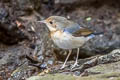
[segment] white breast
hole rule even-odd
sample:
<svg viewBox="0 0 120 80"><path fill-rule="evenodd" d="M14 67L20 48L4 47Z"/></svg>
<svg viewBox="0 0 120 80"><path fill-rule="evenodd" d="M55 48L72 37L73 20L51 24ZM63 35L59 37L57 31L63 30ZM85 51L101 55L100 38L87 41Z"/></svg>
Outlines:
<svg viewBox="0 0 120 80"><path fill-rule="evenodd" d="M65 49L69 49L78 48L82 46L86 41L86 38L84 37L75 37L71 35L71 34L66 32L62 33L59 31L57 31L51 36L55 44L60 48Z"/></svg>

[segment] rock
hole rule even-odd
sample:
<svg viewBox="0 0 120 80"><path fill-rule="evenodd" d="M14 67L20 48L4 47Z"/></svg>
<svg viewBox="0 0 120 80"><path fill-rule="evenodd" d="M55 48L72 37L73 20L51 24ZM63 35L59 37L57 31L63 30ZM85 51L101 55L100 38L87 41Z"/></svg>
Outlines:
<svg viewBox="0 0 120 80"><path fill-rule="evenodd" d="M40 9L41 5L41 1L39 0L32 1L30 0L17 0L17 3L16 4L20 10L27 11L31 11ZM14 0L14 2L15 2L15 1Z"/></svg>
<svg viewBox="0 0 120 80"><path fill-rule="evenodd" d="M40 76L34 76L27 79L28 80L49 80L47 79L52 80L62 80L60 79L65 80L74 80L76 79L72 76L70 75L58 74L54 74L56 75L48 74L50 75Z"/></svg>
<svg viewBox="0 0 120 80"><path fill-rule="evenodd" d="M58 3L61 4L71 4L80 3L78 4L88 2L86 3L91 2L96 1L94 0L88 0L90 1L86 0L79 0L81 1L77 0L55 0L55 3L58 4Z"/></svg>
<svg viewBox="0 0 120 80"><path fill-rule="evenodd" d="M62 80L60 79L65 80L111 80L109 79L115 80L119 80L120 79L119 75L120 77L120 73L119 72L113 73L115 72L110 72L106 74L94 75L81 77L77 77L70 75L65 75L57 74L53 75L51 74L43 76L33 76L27 79L28 80L49 80L47 79L52 80Z"/></svg>
<svg viewBox="0 0 120 80"><path fill-rule="evenodd" d="M97 75L86 76L82 77L79 77L75 80L119 80L120 79L119 75L120 77L120 73L118 72L117 72L113 73L115 72L111 72L109 73Z"/></svg>
<svg viewBox="0 0 120 80"><path fill-rule="evenodd" d="M25 60L25 55L27 55L23 52L24 50L27 51L29 53L28 51L31 51L29 50L27 50L26 47L20 46L22 47L18 46L20 47L16 46L18 47L14 46L11 46L11 47L4 49L0 48L0 75L2 75L2 78L6 80L9 78L13 78L11 79L15 80L13 79L17 80L15 79L21 80L21 77L25 76L24 72L27 72L25 71L29 69L30 68L24 69L25 68L21 66L25 63L27 63L26 58ZM19 71L15 73L14 71L18 68L17 67L19 68L20 67L22 67L22 71L20 68L19 70ZM9 76L9 77L7 76L8 74ZM13 77L10 77L11 75ZM28 65L27 66L28 68Z"/></svg>
<svg viewBox="0 0 120 80"><path fill-rule="evenodd" d="M94 67L92 67L88 69L86 69L86 71L88 74L89 75L94 75L95 73L100 74L105 74L114 73L118 73L120 70L119 65L120 67L120 61L117 61L119 62L105 64L101 64Z"/></svg>
<svg viewBox="0 0 120 80"><path fill-rule="evenodd" d="M17 22L16 24L17 18L16 19L17 15L13 14L10 14L13 12L9 9L7 8L3 8L5 7L1 5L0 6L2 6L0 9L0 42L6 44L15 44L22 40L27 39L28 39L28 36L18 27L22 27L20 26L18 26Z"/></svg>
<svg viewBox="0 0 120 80"><path fill-rule="evenodd" d="M82 64L78 64L80 65L81 65L81 66L77 68L76 69L77 69L77 73L81 75L79 76L80 75L75 76L66 74L64 74L64 72L60 74L61 73L48 74L44 74L44 76L39 76L41 75L35 76L33 76L27 79L28 80L45 80L49 79L50 80L54 79L55 80L59 80L61 78L64 80L111 80L109 79L115 80L119 80L120 78L120 66L119 68L120 64L120 49L115 49L117 50L114 50L110 53L106 55L100 56L96 58L94 58L91 60L87 59L90 60L84 63L83 63L84 62L82 61L86 59L81 59L82 60L78 62L81 62ZM84 72L80 73L82 72L78 72L82 70L81 69L80 67L84 66L86 65L87 66L82 69L85 69ZM97 61L95 65L93 64L92 64L91 66L92 60L94 64L94 62L96 59ZM73 71L71 70L72 72L75 71L75 69L73 69ZM68 70L63 70L65 71L69 70L67 69ZM69 74L71 73L70 71Z"/></svg>

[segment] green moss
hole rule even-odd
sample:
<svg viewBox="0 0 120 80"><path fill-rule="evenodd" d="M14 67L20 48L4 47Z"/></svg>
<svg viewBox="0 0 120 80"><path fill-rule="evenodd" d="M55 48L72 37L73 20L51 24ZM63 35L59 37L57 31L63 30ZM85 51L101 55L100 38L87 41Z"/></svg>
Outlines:
<svg viewBox="0 0 120 80"><path fill-rule="evenodd" d="M93 75L82 77L75 77L71 75L57 74L52 75L54 74L48 74L44 76L34 76L26 80L111 80L109 79L116 80L120 80L120 72L112 72L110 73L103 74Z"/></svg>
<svg viewBox="0 0 120 80"><path fill-rule="evenodd" d="M52 75L54 74L47 74L49 75L41 76L34 76L26 80L75 80L75 77L74 77L70 75L58 74Z"/></svg>
<svg viewBox="0 0 120 80"><path fill-rule="evenodd" d="M112 73L102 74L94 75L83 77L78 77L77 80L110 80L112 77L112 80L120 80L120 72L116 73L118 72L110 72Z"/></svg>

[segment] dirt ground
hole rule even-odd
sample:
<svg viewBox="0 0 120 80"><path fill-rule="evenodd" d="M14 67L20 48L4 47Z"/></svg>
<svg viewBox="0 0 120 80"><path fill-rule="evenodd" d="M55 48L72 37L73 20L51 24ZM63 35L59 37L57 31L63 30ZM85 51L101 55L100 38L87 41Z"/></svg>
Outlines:
<svg viewBox="0 0 120 80"><path fill-rule="evenodd" d="M104 38L101 43L96 43L97 39L95 41L94 45L89 45L89 50L88 46L83 47L83 52L81 51L79 59L84 59L93 56L102 54L106 54L108 52L112 51L113 49L120 48L120 41L119 43L120 37L120 7L119 2L116 1L118 0L112 1L107 0L105 1L101 1L97 0L89 3L85 2L84 4L82 3L74 3L70 4L64 3L56 3L50 2L37 0L33 3L28 0L20 0L22 1L18 0L17 1L13 0L9 1L10 0L0 1L0 5L2 6L4 5L3 9L6 9L9 14L8 16L10 16L9 19L5 17L5 20L7 19L9 23L9 25L12 25L12 23L16 23L19 28L18 30L22 31L26 38L27 35L27 39L21 38L21 33L16 35L20 37L15 36L7 38L6 34L5 37L0 37L1 44L0 45L0 80L24 80L29 77L41 73L44 69L49 68L55 66L61 66L62 62L59 61L64 61L66 55L63 54L65 50L62 50L56 47L51 40L49 36L49 32L45 25L43 24L38 23L37 21L41 20L53 15L57 15L66 17L78 23L83 27L86 27L91 29L97 32L104 32ZM70 58L72 60L74 59L75 55L76 54L72 54ZM8 31L12 32L14 30L10 30L6 29L5 33L10 32ZM1 23L8 24L3 22L5 21L1 20L1 16L0 18ZM1 35L1 33L3 36L4 32L2 34L2 29L0 31L1 31L0 35ZM21 25L25 27L21 29ZM98 48L99 46L103 48ZM75 50L72 52L75 53ZM87 49L88 51L86 51L86 47ZM16 33L11 33L13 34L17 33L15 32ZM15 22L18 21L18 23ZM38 1L39 3L36 2ZM111 43L106 43L109 42ZM89 52L92 51L94 52ZM84 53L86 54L81 54ZM0 14L1 15L1 11ZM20 22L20 26L19 25Z"/></svg>

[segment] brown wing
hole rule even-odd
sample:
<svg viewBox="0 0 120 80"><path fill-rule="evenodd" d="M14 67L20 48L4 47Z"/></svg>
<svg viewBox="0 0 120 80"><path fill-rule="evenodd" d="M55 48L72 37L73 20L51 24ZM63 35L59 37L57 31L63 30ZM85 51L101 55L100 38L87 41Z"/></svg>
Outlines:
<svg viewBox="0 0 120 80"><path fill-rule="evenodd" d="M81 28L83 29L80 29L77 31L71 34L74 36L77 37L84 36L88 36L93 33L93 31L85 28Z"/></svg>

